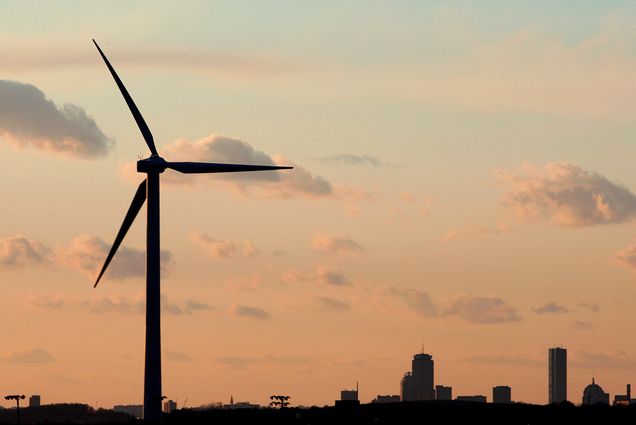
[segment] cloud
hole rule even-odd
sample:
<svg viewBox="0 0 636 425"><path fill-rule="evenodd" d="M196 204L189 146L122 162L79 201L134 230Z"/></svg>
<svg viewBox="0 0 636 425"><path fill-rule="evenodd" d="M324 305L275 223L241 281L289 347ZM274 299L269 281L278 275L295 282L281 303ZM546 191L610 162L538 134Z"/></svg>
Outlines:
<svg viewBox="0 0 636 425"><path fill-rule="evenodd" d="M525 219L548 219L562 225L571 226L586 226L626 222L632 219L636 213L636 197L627 189L608 180L598 173L584 170L573 164L565 162L552 162L542 167L526 166L524 175L515 175L506 171L499 171L499 180L510 186L503 199L503 204Z"/></svg>
<svg viewBox="0 0 636 425"><path fill-rule="evenodd" d="M35 296L26 299L27 304L37 309L48 311L60 311L72 309L85 309L94 314L107 314L111 313L126 314L143 314L145 311L145 299L143 293L133 297L126 297L119 295L111 295L100 297L95 297L85 298L81 297L65 298L59 295L52 295L42 294ZM161 308L163 313L174 315L188 315L200 312L212 312L218 309L204 302L189 300L186 302L177 302L173 301L163 294L161 297Z"/></svg>
<svg viewBox="0 0 636 425"><path fill-rule="evenodd" d="M256 150L248 143L225 136L213 134L202 139L192 142L182 139L177 140L162 147L161 151L168 161L191 161L267 165L292 165L294 170L238 173L218 173L193 177L185 174L169 171L162 176L162 182L174 185L187 185L191 186L214 182L230 189L244 196L252 195L270 198L323 198L335 196L334 190L331 184L323 178L312 173L303 167L279 156L271 156Z"/></svg>
<svg viewBox="0 0 636 425"><path fill-rule="evenodd" d="M9 363L25 364L40 363L50 363L55 360L53 356L46 350L42 348L34 348L30 349L26 349L14 352L7 353L1 357L2 361Z"/></svg>
<svg viewBox="0 0 636 425"><path fill-rule="evenodd" d="M463 228L455 229L448 231L444 238L447 241L463 239L478 240L510 233L511 231L511 227L505 224L501 224L496 227L488 227L481 225L471 225Z"/></svg>
<svg viewBox="0 0 636 425"><path fill-rule="evenodd" d="M253 258L259 255L260 253L251 242L247 241L235 242L217 239L202 233L193 233L190 237L191 240L197 243L204 248L211 257L223 259L244 259Z"/></svg>
<svg viewBox="0 0 636 425"><path fill-rule="evenodd" d="M136 314L143 314L145 311L145 300L141 297L137 297L137 299L131 301L121 296L108 296L104 297L84 300L80 301L80 304L88 309L92 313L98 314L109 313Z"/></svg>
<svg viewBox="0 0 636 425"><path fill-rule="evenodd" d="M412 310L421 316L427 318L449 319L456 318L466 322L482 324L494 324L518 321L522 319L516 309L508 305L505 301L498 297L488 296L483 297L468 295L460 295L445 301L438 301L426 292L411 288L402 288L393 286L383 288L380 293L383 300L387 294L398 298Z"/></svg>
<svg viewBox="0 0 636 425"><path fill-rule="evenodd" d="M207 49L196 49L172 48L168 46L155 47L144 45L143 48L120 46L108 53L123 69L173 69L191 71L220 78L233 79L251 79L262 81L265 76L269 78L289 75L299 71L305 67L296 57L292 60L285 58L278 52L269 52L261 54L239 55L233 52ZM0 56L7 59L0 63L0 70L19 71L38 71L56 68L80 67L84 69L89 66L99 67L100 71L104 72L105 68L96 51L87 49L85 45L75 47L54 45L48 46L41 43L29 45L22 40L18 48L16 43L6 43L0 47Z"/></svg>
<svg viewBox="0 0 636 425"><path fill-rule="evenodd" d="M579 304L578 302L578 306L590 312L596 313L600 311L600 305L596 303L592 303L580 302Z"/></svg>
<svg viewBox="0 0 636 425"><path fill-rule="evenodd" d="M111 246L99 237L80 235L73 239L69 247L59 250L58 259L62 264L83 272L92 278L96 277L104 262ZM120 246L105 274L106 278L115 279L140 278L145 277L146 269L146 251ZM161 263L162 271L167 271L172 262L172 252L161 250Z"/></svg>
<svg viewBox="0 0 636 425"><path fill-rule="evenodd" d="M59 295L48 295L42 294L30 298L27 302L30 305L36 308L45 310L58 311L63 309L67 306L67 302Z"/></svg>
<svg viewBox="0 0 636 425"><path fill-rule="evenodd" d="M316 279L325 284L336 286L346 286L350 285L350 281L343 272L331 269L327 266L317 266L316 271Z"/></svg>
<svg viewBox="0 0 636 425"><path fill-rule="evenodd" d="M231 311L235 316L250 318L263 321L270 320L271 316L267 311L261 308L251 306L239 305L236 304L232 306Z"/></svg>
<svg viewBox="0 0 636 425"><path fill-rule="evenodd" d="M337 237L323 233L319 233L314 236L312 246L314 251L322 254L359 253L364 251L364 249L358 242L346 237Z"/></svg>
<svg viewBox="0 0 636 425"><path fill-rule="evenodd" d="M168 350L165 350L164 353L167 360L177 362L190 362L194 359L185 353Z"/></svg>
<svg viewBox="0 0 636 425"><path fill-rule="evenodd" d="M406 305L423 317L431 318L432 317L438 317L439 313L438 306L429 294L416 289L406 288L407 289L396 287L390 287L385 290L390 294L401 298Z"/></svg>
<svg viewBox="0 0 636 425"><path fill-rule="evenodd" d="M330 313L342 313L350 311L351 307L349 303L339 300L335 298L322 296L317 296L312 298L312 303L314 310L319 312Z"/></svg>
<svg viewBox="0 0 636 425"><path fill-rule="evenodd" d="M631 269L636 270L636 243L632 243L625 248L616 252L613 259L617 260L621 264Z"/></svg>
<svg viewBox="0 0 636 425"><path fill-rule="evenodd" d="M24 268L28 266L39 266L44 265L49 261L50 249L41 243L19 234L14 236L10 236L0 239L0 268L15 269Z"/></svg>
<svg viewBox="0 0 636 425"><path fill-rule="evenodd" d="M0 80L0 139L4 139L17 148L31 147L41 150L79 158L93 158L107 155L113 146L114 142L104 135L95 122L81 107L71 104L66 104L60 107L45 97L44 93L35 86L14 81Z"/></svg>
<svg viewBox="0 0 636 425"><path fill-rule="evenodd" d="M571 328L575 330L589 330L593 328L594 327L592 323L578 320L574 321L570 324Z"/></svg>
<svg viewBox="0 0 636 425"><path fill-rule="evenodd" d="M386 166L388 164L375 157L367 155L341 154L336 155L328 156L317 158L318 162L328 165L341 165L352 166L367 165L375 167Z"/></svg>
<svg viewBox="0 0 636 425"><path fill-rule="evenodd" d="M533 308L532 311L537 314L561 314L570 313L571 310L564 306L556 304L555 302L549 302L542 306L537 308Z"/></svg>
<svg viewBox="0 0 636 425"><path fill-rule="evenodd" d="M584 351L579 351L571 362L572 365L577 367L611 369L618 369L631 370L636 369L636 359L627 355L624 351L618 351L615 353L596 353Z"/></svg>
<svg viewBox="0 0 636 425"><path fill-rule="evenodd" d="M444 315L456 317L466 322L487 324L502 323L520 321L521 318L516 309L506 304L505 301L498 297L488 297L470 296L464 295L455 299L445 311Z"/></svg>
<svg viewBox="0 0 636 425"><path fill-rule="evenodd" d="M188 300L190 301L187 301L185 307L185 311L188 313L200 311L205 311L210 312L218 310L217 308L209 304L202 302L192 300Z"/></svg>

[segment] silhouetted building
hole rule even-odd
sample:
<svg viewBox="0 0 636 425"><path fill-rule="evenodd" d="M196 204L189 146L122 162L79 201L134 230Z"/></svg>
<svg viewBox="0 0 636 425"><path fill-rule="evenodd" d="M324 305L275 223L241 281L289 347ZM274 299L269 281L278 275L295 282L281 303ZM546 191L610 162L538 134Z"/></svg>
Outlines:
<svg viewBox="0 0 636 425"><path fill-rule="evenodd" d="M377 395L375 399L371 401L373 402L371 403L394 403L402 401L399 395Z"/></svg>
<svg viewBox="0 0 636 425"><path fill-rule="evenodd" d="M143 413L143 405L117 405L113 407L113 411L117 412L126 413L136 417L136 418L141 419L142 419Z"/></svg>
<svg viewBox="0 0 636 425"><path fill-rule="evenodd" d="M492 399L493 403L511 403L511 387L507 386L494 386L493 389L493 397Z"/></svg>
<svg viewBox="0 0 636 425"><path fill-rule="evenodd" d="M452 400L452 387L445 386L441 385L436 385L435 388L435 399L438 400Z"/></svg>
<svg viewBox="0 0 636 425"><path fill-rule="evenodd" d="M469 402L473 402L486 403L487 401L487 397L482 395L473 395L469 396L457 396L456 400L459 401Z"/></svg>
<svg viewBox="0 0 636 425"><path fill-rule="evenodd" d="M567 349L557 347L549 349L549 403L560 403L567 400Z"/></svg>
<svg viewBox="0 0 636 425"><path fill-rule="evenodd" d="M609 394L604 392L602 388L597 384L596 385L595 381L593 377L592 383L585 387L583 394L582 401L583 405L609 404Z"/></svg>
<svg viewBox="0 0 636 425"><path fill-rule="evenodd" d="M33 395L29 397L29 407L39 407L41 404L41 399L40 395Z"/></svg>
<svg viewBox="0 0 636 425"><path fill-rule="evenodd" d="M401 394L401 401L410 401L414 400L414 396L412 388L412 376L410 372L406 372L403 376L400 386Z"/></svg>
<svg viewBox="0 0 636 425"><path fill-rule="evenodd" d="M625 395L621 395L617 394L614 399L613 405L617 406L618 405L629 405L636 402L636 400L632 399L631 396L631 385L627 383L626 388L626 393Z"/></svg>
<svg viewBox="0 0 636 425"><path fill-rule="evenodd" d="M168 400L163 403L163 413L164 413L168 414L177 409L177 403L172 400Z"/></svg>
<svg viewBox="0 0 636 425"><path fill-rule="evenodd" d="M413 391L414 400L435 400L434 385L434 362L431 355L422 353L415 355L412 361L412 378L411 383Z"/></svg>
<svg viewBox="0 0 636 425"><path fill-rule="evenodd" d="M358 391L356 390L342 390L340 400L348 401L357 400L358 400Z"/></svg>
<svg viewBox="0 0 636 425"><path fill-rule="evenodd" d="M359 400L358 399L358 393L359 387L358 389L358 384L356 381L356 389L354 390L341 390L341 395L340 400L347 401Z"/></svg>

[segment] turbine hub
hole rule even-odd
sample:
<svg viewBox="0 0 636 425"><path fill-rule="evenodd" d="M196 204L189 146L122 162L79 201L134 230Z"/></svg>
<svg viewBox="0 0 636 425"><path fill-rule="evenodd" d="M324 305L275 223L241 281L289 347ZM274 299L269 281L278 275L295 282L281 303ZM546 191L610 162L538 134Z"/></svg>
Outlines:
<svg viewBox="0 0 636 425"><path fill-rule="evenodd" d="M167 167L167 162L162 158L158 156L153 155L153 156L137 161L137 171L140 173L160 173L164 172Z"/></svg>

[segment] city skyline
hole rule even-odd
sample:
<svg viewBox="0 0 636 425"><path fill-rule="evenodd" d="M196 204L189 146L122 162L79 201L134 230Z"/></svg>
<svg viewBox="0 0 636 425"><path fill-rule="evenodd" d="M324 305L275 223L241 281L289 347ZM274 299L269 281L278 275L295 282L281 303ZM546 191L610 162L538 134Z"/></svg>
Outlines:
<svg viewBox="0 0 636 425"><path fill-rule="evenodd" d="M0 371L7 394L41 394L45 402L77 401L100 407L142 402L145 226L135 223L107 273L108 285L91 288L138 181L134 160L148 152L90 39L96 38L116 66L152 131L159 151L168 161L247 162L294 165L294 172L277 177L202 177L195 182L169 170L162 174L162 343L164 396L194 405L236 397L265 405L270 394L291 394L296 404L329 404L343 387L360 379L362 401L400 392L399 381L421 343L435 358L435 380L453 388L453 395L490 394L494 386L511 385L513 400L546 403L546 348L568 347L568 398L575 402L594 376L608 394L622 393L636 370L636 343L617 331L633 321L636 290L636 180L631 71L636 62L631 43L636 7L632 2L573 3L565 1L523 3L414 1L301 4L283 0L274 4L193 1L183 8L166 1L125 4L0 2L0 166L4 183L0 228L0 281L4 282L0 310L8 335L0 353Z"/></svg>

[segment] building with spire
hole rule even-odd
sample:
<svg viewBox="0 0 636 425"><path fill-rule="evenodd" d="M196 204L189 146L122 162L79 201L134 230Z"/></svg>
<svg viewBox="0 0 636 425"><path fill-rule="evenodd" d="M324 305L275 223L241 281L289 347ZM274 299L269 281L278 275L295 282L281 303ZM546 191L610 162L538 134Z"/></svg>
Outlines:
<svg viewBox="0 0 636 425"><path fill-rule="evenodd" d="M423 353L419 353L414 356L412 362L412 368L411 372L406 372L403 377L401 383L401 396L403 401L435 400L434 379L434 362L431 355Z"/></svg>

